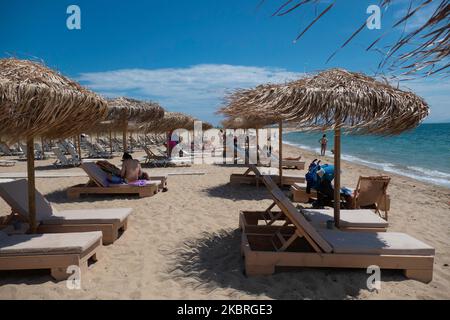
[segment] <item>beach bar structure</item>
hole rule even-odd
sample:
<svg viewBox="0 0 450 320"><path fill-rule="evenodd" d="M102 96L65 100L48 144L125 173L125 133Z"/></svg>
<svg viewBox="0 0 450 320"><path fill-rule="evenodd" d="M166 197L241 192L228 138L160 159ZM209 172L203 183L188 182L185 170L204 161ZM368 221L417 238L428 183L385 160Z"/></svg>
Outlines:
<svg viewBox="0 0 450 320"><path fill-rule="evenodd" d="M334 162L335 168L334 191L334 217L335 225L339 228L340 216L340 201L341 135L345 133L356 134L368 134L386 136L396 135L416 127L429 115L429 108L426 102L420 97L413 93L396 88L391 85L360 73L351 72L341 69L330 69L289 83L272 85L263 85L252 89L238 90L229 96L225 114L232 117L264 117L269 119L278 117L279 121L293 123L300 131L334 131Z"/></svg>
<svg viewBox="0 0 450 320"><path fill-rule="evenodd" d="M0 123L0 135L7 138L11 142L16 142L22 139L27 140L28 207L29 211L31 232L36 232L36 220L35 181L34 164L34 138L38 137L52 139L58 139L76 136L82 132L90 130L100 119L104 119L107 114L107 106L106 101L96 94L84 88L77 83L46 67L39 63L11 58L11 59L0 59Z"/></svg>

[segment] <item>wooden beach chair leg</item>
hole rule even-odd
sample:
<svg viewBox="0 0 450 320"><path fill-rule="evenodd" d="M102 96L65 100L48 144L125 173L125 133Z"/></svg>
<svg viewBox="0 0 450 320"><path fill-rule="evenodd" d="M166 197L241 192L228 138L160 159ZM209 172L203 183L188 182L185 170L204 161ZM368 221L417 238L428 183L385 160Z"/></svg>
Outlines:
<svg viewBox="0 0 450 320"><path fill-rule="evenodd" d="M427 283L431 282L433 277L433 270L431 269L406 269L405 271L404 269L404 274L407 278Z"/></svg>
<svg viewBox="0 0 450 320"><path fill-rule="evenodd" d="M63 266L65 267L56 267L51 269L51 275L56 281L60 281L65 280L71 275L67 273L67 270L68 266Z"/></svg>
<svg viewBox="0 0 450 320"><path fill-rule="evenodd" d="M251 265L246 263L245 268L245 272L246 276L250 277L257 276L264 276L273 275L275 272L275 265Z"/></svg>
<svg viewBox="0 0 450 320"><path fill-rule="evenodd" d="M290 236L288 240L286 240L279 230L274 235L272 239L272 244L274 248L277 252L282 252L288 249L291 244L298 238L302 238L304 236L302 235L296 231L292 236ZM273 238L277 238L281 245L280 247L277 246Z"/></svg>
<svg viewBox="0 0 450 320"><path fill-rule="evenodd" d="M67 191L67 195L68 199L73 200L79 199L81 194L80 193L78 190L75 190L71 188L70 187Z"/></svg>

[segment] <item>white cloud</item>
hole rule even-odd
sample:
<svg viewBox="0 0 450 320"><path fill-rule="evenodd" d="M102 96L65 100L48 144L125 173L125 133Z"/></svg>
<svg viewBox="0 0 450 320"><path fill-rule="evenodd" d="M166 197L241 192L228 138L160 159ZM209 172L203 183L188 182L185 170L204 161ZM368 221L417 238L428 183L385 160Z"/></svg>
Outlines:
<svg viewBox="0 0 450 320"><path fill-rule="evenodd" d="M205 64L185 68L149 69L126 69L102 72L84 73L77 78L80 82L106 97L129 96L141 99L155 100L168 110L185 112L193 115L203 120L217 124L221 118L214 114L223 101L226 92L236 88L246 88L265 83L280 83L299 78L302 74L277 68ZM423 79L401 83L403 87L408 88L425 98L433 110L427 121L439 122L450 119L449 101L448 92L450 92L450 79L437 80L429 79Z"/></svg>
<svg viewBox="0 0 450 320"><path fill-rule="evenodd" d="M280 83L298 78L301 74L277 68L238 66L228 65L204 64L185 68L149 69L125 69L105 72L83 73L77 78L81 83L106 96L111 97L125 95L143 99L153 99L159 102L167 109L171 111L185 111L205 120L217 122L218 118L214 114L227 91L238 88L246 88L265 83Z"/></svg>
<svg viewBox="0 0 450 320"><path fill-rule="evenodd" d="M449 98L450 86L450 78L438 79L425 78L417 80L404 82L402 86L404 88L409 89L425 99L429 105L431 110L431 115L425 120L428 122L450 122L450 102Z"/></svg>
<svg viewBox="0 0 450 320"><path fill-rule="evenodd" d="M437 9L438 5L437 0L435 3L431 2L426 6L422 8L409 18L406 23L401 24L399 27L401 29L405 28L405 31L408 32L414 31L423 26L432 16L436 9ZM402 8L397 10L394 15L396 22L398 21L407 15L409 6L410 4L410 0L400 1L396 4L402 5ZM413 1L412 9L416 8L419 3Z"/></svg>

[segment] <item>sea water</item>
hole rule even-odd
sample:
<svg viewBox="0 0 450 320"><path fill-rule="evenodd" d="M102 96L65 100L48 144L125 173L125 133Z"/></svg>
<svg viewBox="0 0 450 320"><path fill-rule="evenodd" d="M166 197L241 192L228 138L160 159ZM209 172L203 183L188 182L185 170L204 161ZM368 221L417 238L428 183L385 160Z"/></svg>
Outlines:
<svg viewBox="0 0 450 320"><path fill-rule="evenodd" d="M423 124L411 131L406 132L398 136L386 137L367 135L343 135L341 145L342 159L388 172L392 172L419 180L443 186L450 188L450 122L441 124ZM283 135L284 142L296 146L313 151L320 154L320 145L319 140L323 133L313 133L291 132ZM331 156L334 142L333 132L326 132L329 141L327 151L327 155Z"/></svg>

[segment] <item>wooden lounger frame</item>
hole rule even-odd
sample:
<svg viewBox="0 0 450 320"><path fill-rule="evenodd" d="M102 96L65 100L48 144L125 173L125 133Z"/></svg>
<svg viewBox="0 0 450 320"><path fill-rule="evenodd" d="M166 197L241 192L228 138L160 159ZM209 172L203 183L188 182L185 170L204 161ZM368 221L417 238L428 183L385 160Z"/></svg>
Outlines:
<svg viewBox="0 0 450 320"><path fill-rule="evenodd" d="M126 231L128 226L128 216L125 220L120 223L106 224L107 223L95 224L40 224L37 229L37 233L67 233L82 232L101 231L102 233L103 245L108 245L112 244L119 238L120 234Z"/></svg>
<svg viewBox="0 0 450 320"><path fill-rule="evenodd" d="M294 202L303 203L307 203L312 199L317 200L317 191L313 190L312 189L310 194L309 194L304 190L300 188L296 188L295 184L291 186L290 190L292 194L292 198Z"/></svg>
<svg viewBox="0 0 450 320"><path fill-rule="evenodd" d="M292 226L292 224L287 218L285 214L281 211L270 212L264 211L240 211L239 218L239 228L244 231L251 233L255 230L259 230L259 226L266 226L269 230L269 226L273 231L278 231L282 227ZM386 232L388 227L342 227L338 228L343 231L368 232Z"/></svg>
<svg viewBox="0 0 450 320"><path fill-rule="evenodd" d="M395 255L341 254L332 253L333 249L306 220L289 201L269 177L263 177L264 182L271 192L274 201L286 217L286 222L293 223L293 228L286 229L287 224L274 230L274 226L254 226L250 229L244 230L242 234L241 251L245 258L245 266L247 275L262 275L273 274L276 266L319 267L356 268L366 268L372 264L387 269L402 269L407 277L428 283L432 280L434 256ZM274 216L273 220L279 220L280 216Z"/></svg>
<svg viewBox="0 0 450 320"><path fill-rule="evenodd" d="M272 197L274 202L264 211L252 211L254 212L242 211L242 220L240 216L240 227L243 229L259 225L259 221L263 220L267 223L265 224L271 226L275 221L280 220L285 221L284 225L286 226L292 224L287 217L288 214L283 213L288 210L272 193L274 189L278 187L274 181L269 177L262 179L269 192ZM387 227L351 227L341 226L339 230L346 231L383 232L387 232ZM280 212L270 212L277 205L282 211ZM289 201L288 198L283 195L284 201Z"/></svg>
<svg viewBox="0 0 450 320"><path fill-rule="evenodd" d="M60 224L39 224L37 228L37 233L63 233L86 232L102 231L102 237L103 245L109 245L114 243L122 233L126 231L128 227L128 216L122 222L114 223L100 223L92 224L94 223L84 224L64 224L62 220ZM13 219L17 219L26 223L29 223L27 217L21 215L17 209L11 207L12 211L11 214L4 217L4 219L0 220L0 228L9 226Z"/></svg>
<svg viewBox="0 0 450 320"><path fill-rule="evenodd" d="M255 183L258 188L263 176L255 165L249 165L246 171L242 174L230 174L230 183L243 184L249 184L253 185ZM295 177L283 176L282 179L283 185L288 185L288 186L292 185L296 183L304 183L305 179L304 177ZM275 175L270 175L271 179L277 183L279 182L279 176Z"/></svg>
<svg viewBox="0 0 450 320"><path fill-rule="evenodd" d="M283 159L282 162L282 166L286 168L294 168L298 170L304 170L305 168L305 163L304 161L296 160L291 160Z"/></svg>
<svg viewBox="0 0 450 320"><path fill-rule="evenodd" d="M390 207L390 198L387 193L387 189L391 179L389 176L382 175L380 176L360 176L358 180L357 185L354 191L353 206L355 208L359 208L358 202L358 198L362 193L360 189L363 181L379 181L383 182L382 195L380 199L380 203L375 203L375 207L376 213L386 220L388 220L388 215ZM381 213L381 211L384 211L384 217Z"/></svg>
<svg viewBox="0 0 450 320"><path fill-rule="evenodd" d="M168 189L167 176L153 176L153 175L149 177L152 180L161 181L161 182L158 187L159 187L159 190L167 191Z"/></svg>
<svg viewBox="0 0 450 320"><path fill-rule="evenodd" d="M36 255L16 255L0 256L0 270L23 270L46 269L50 269L52 277L57 281L61 281L66 279L71 275L67 273L67 267L74 265L79 267L82 273L82 274L88 270L88 262L90 261L94 262L98 260L98 256L101 245L101 238L85 251L80 254L58 254Z"/></svg>
<svg viewBox="0 0 450 320"><path fill-rule="evenodd" d="M254 233L242 232L241 252L245 259L245 269L247 276L270 275L274 273L276 267L312 267L335 268L366 268L372 265L376 265L383 269L396 269L403 270L406 277L426 283L432 282L434 257L430 256L389 255L340 254L309 251L302 252L285 250L294 242L292 240L284 250L270 251L266 250L258 250L258 246L266 246L272 242L273 234L265 232L264 227L260 227L260 230L253 230ZM285 241L285 245L291 238ZM287 235L280 235L284 238Z"/></svg>
<svg viewBox="0 0 450 320"><path fill-rule="evenodd" d="M99 194L110 195L114 194L127 195L137 195L142 198L143 197L150 197L158 193L159 187L158 185L154 184L143 186L122 185L116 186L104 186L92 176L85 170L89 177L88 183L84 185L83 184L74 186L67 189L67 197L70 199L77 199L83 194L87 195L90 194Z"/></svg>
<svg viewBox="0 0 450 320"><path fill-rule="evenodd" d="M136 186L106 187L96 186L90 183L83 185L84 184L73 186L67 190L67 197L72 200L77 199L83 194L87 195L90 194L98 194L111 195L115 194L126 195L137 195L142 198L143 197L150 197L158 193L158 185L149 185L140 187Z"/></svg>

